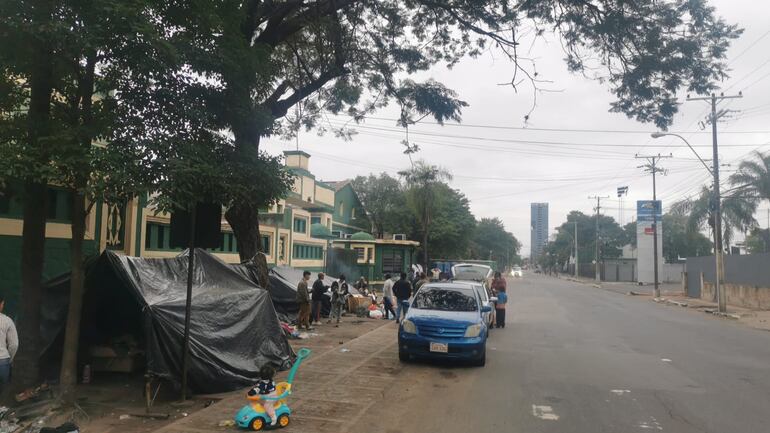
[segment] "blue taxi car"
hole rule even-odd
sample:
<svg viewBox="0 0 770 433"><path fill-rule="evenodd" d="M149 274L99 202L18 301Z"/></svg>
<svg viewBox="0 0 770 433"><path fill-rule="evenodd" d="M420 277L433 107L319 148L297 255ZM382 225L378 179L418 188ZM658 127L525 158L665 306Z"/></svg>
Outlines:
<svg viewBox="0 0 770 433"><path fill-rule="evenodd" d="M420 288L412 299L405 317L400 323L398 337L400 361L407 361L411 358L444 358L470 361L479 366L485 366L488 329L482 316L492 310L489 306L483 305L472 285L458 283L431 283Z"/></svg>

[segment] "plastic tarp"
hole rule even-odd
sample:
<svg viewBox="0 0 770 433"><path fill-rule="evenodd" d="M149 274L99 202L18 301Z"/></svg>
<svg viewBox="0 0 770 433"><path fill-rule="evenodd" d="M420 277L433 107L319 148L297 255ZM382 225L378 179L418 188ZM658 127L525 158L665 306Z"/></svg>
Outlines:
<svg viewBox="0 0 770 433"><path fill-rule="evenodd" d="M204 250L196 249L193 278L188 384L197 393L215 393L240 389L257 382L259 369L267 363L284 370L290 366L294 354L282 330L268 292ZM174 258L150 259L120 255L106 250L87 271L84 301L82 334L107 333L117 336L130 329L140 329L144 341L148 372L178 383L181 376L181 356L183 341L188 265L187 251ZM51 331L45 333L51 346L50 337L56 333Z"/></svg>

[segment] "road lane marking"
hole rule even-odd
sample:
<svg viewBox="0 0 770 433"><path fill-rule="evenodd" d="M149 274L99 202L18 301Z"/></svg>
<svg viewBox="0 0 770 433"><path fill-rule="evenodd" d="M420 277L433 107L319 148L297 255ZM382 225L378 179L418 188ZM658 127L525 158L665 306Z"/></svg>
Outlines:
<svg viewBox="0 0 770 433"><path fill-rule="evenodd" d="M664 362L672 362L672 360L667 358L662 358L661 361Z"/></svg>
<svg viewBox="0 0 770 433"><path fill-rule="evenodd" d="M543 420L555 421L559 419L559 415L555 414L552 407L547 405L536 405L532 405L533 416L537 417Z"/></svg>
<svg viewBox="0 0 770 433"><path fill-rule="evenodd" d="M620 395L622 395L626 393L630 393L631 391L627 389L614 389L609 391L613 393L613 394Z"/></svg>

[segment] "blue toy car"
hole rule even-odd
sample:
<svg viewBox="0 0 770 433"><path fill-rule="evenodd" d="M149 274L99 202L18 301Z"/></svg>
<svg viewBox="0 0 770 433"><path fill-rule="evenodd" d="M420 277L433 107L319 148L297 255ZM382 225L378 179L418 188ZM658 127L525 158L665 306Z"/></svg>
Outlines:
<svg viewBox="0 0 770 433"><path fill-rule="evenodd" d="M281 382L276 385L276 391L279 395L276 397L257 396L249 397L250 403L241 408L235 416L235 422L238 427L255 431L263 430L266 426L270 426L272 421L265 411L260 401L275 401L275 411L277 418L276 427L285 427L289 425L290 421L291 411L285 400L291 394L292 384L296 373L302 360L310 355L311 351L307 348L303 348L298 351L296 360L290 371L286 382Z"/></svg>

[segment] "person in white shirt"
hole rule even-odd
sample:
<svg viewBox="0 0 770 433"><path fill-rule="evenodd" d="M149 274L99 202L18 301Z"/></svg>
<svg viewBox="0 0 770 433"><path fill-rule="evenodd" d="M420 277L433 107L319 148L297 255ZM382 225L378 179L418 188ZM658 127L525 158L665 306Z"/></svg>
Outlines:
<svg viewBox="0 0 770 433"><path fill-rule="evenodd" d="M19 342L15 324L11 318L2 313L5 305L5 299L0 294L0 394L6 384L10 382L11 365L18 349Z"/></svg>
<svg viewBox="0 0 770 433"><path fill-rule="evenodd" d="M383 303L385 316L384 314L383 319L386 320L390 320L389 313L393 315L394 318L396 318L396 314L394 310L393 303L393 287L394 283L392 277L390 273L385 273L385 281L383 287Z"/></svg>

